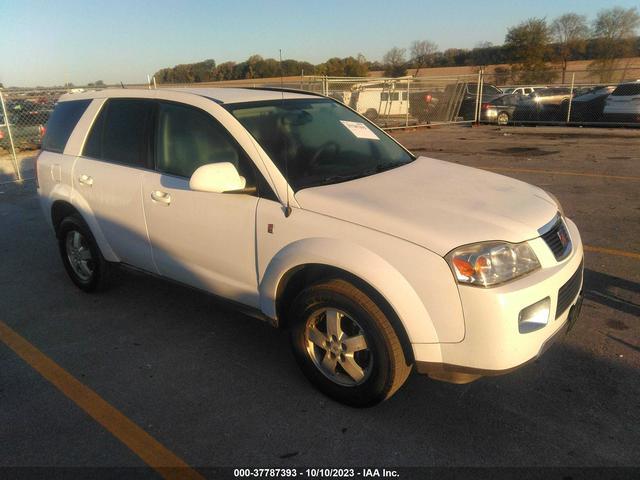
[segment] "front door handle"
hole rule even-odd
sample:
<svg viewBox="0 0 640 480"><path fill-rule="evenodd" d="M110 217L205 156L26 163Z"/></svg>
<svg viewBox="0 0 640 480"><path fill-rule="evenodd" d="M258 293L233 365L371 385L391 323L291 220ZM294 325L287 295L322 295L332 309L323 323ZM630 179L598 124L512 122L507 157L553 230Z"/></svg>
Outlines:
<svg viewBox="0 0 640 480"><path fill-rule="evenodd" d="M78 182L81 184L91 187L93 184L93 177L90 176L85 174L83 174L78 177Z"/></svg>
<svg viewBox="0 0 640 480"><path fill-rule="evenodd" d="M151 192L151 197L153 201L160 203L164 205L169 206L171 202L171 196L169 193L157 190Z"/></svg>

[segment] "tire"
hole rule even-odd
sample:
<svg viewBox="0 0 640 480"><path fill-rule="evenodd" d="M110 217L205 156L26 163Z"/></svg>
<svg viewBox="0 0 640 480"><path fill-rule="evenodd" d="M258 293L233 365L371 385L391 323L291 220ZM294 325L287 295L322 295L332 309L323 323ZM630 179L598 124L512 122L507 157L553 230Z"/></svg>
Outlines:
<svg viewBox="0 0 640 480"><path fill-rule="evenodd" d="M63 218L57 230L58 246L63 264L70 278L77 287L86 292L94 292L103 290L107 287L111 267L102 255L96 241L89 228L81 217L77 214Z"/></svg>
<svg viewBox="0 0 640 480"><path fill-rule="evenodd" d="M497 121L498 125L503 125L501 126L508 125L508 124L510 120L509 115L507 112L500 112L497 117Z"/></svg>
<svg viewBox="0 0 640 480"><path fill-rule="evenodd" d="M367 110L366 111L363 116L368 119L372 121L375 121L378 117L379 116L378 111L372 108L371 108Z"/></svg>
<svg viewBox="0 0 640 480"><path fill-rule="evenodd" d="M362 291L345 280L333 279L307 287L294 300L290 309L292 349L297 362L305 376L324 394L342 403L357 407L369 407L388 399L403 385L413 366L407 364L400 341L391 324L378 305Z"/></svg>

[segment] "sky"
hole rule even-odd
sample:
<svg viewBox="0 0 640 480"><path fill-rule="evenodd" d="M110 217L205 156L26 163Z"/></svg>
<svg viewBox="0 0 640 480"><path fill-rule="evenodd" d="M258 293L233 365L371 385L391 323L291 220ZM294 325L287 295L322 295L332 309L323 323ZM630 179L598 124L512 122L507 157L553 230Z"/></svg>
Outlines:
<svg viewBox="0 0 640 480"><path fill-rule="evenodd" d="M408 49L412 41L427 39L435 42L441 50L448 48L471 48L484 41L502 44L508 28L530 17L545 17L550 20L566 12L575 12L593 19L598 11L615 5L627 8L638 6L638 0L539 0L533 1L505 0L443 1L411 0L387 1L335 0L220 0L198 1L185 0L125 1L66 1L0 0L2 27L0 34L0 82L6 86L60 85L69 82L80 85L99 80L109 83L145 83L148 75L164 67L212 58L218 63L229 60L241 62L253 54L276 58L281 48L284 57L319 63L331 57L343 57L362 53L369 60L380 60L388 49L395 46Z"/></svg>

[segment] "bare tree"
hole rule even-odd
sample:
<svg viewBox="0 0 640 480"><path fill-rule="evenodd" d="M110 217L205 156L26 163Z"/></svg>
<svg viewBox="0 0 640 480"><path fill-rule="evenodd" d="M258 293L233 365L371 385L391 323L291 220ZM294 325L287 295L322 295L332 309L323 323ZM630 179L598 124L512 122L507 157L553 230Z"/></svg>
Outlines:
<svg viewBox="0 0 640 480"><path fill-rule="evenodd" d="M394 47L383 56L383 63L385 67L385 75L393 77L397 77L404 76L406 72L406 61L405 57L406 53L406 49L402 48Z"/></svg>
<svg viewBox="0 0 640 480"><path fill-rule="evenodd" d="M432 55L436 53L438 48L437 44L428 40L417 41L417 40L412 43L410 52L411 54L412 60L416 68L415 76L417 76L421 67L428 65L431 59Z"/></svg>
<svg viewBox="0 0 640 480"><path fill-rule="evenodd" d="M551 30L553 38L558 45L558 55L562 68L562 83L565 83L565 79L568 62L578 53L584 51L589 33L589 29L587 25L586 16L573 13L567 13L555 19L551 25Z"/></svg>
<svg viewBox="0 0 640 480"><path fill-rule="evenodd" d="M589 68L598 74L601 82L607 82L612 80L614 70L621 58L631 55L636 32L640 26L640 15L635 7L627 9L620 7L614 7L599 12L593 24L593 32L596 39L596 48L597 58L590 64Z"/></svg>

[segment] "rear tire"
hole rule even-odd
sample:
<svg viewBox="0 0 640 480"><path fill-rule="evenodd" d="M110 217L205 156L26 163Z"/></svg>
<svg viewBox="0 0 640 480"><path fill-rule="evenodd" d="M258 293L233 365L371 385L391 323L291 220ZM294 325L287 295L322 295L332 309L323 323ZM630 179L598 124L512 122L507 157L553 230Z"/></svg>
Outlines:
<svg viewBox="0 0 640 480"><path fill-rule="evenodd" d="M378 305L361 290L345 280L333 279L307 287L295 299L290 309L292 347L296 360L304 374L321 392L342 403L358 407L372 406L389 398L403 385L413 366L407 364L400 341L391 324Z"/></svg>
<svg viewBox="0 0 640 480"><path fill-rule="evenodd" d="M57 230L58 244L62 262L69 276L76 286L86 292L93 292L103 290L107 287L110 271L110 265L103 257L93 235L84 221L79 215L75 214L67 217L62 220Z"/></svg>
<svg viewBox="0 0 640 480"><path fill-rule="evenodd" d="M364 117L372 121L375 121L378 117L379 116L378 111L372 108L370 108L364 113Z"/></svg>
<svg viewBox="0 0 640 480"><path fill-rule="evenodd" d="M505 112L500 112L497 117L497 124L503 126L508 125L509 121L510 121L509 114Z"/></svg>

